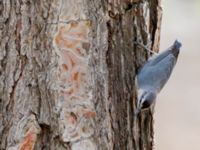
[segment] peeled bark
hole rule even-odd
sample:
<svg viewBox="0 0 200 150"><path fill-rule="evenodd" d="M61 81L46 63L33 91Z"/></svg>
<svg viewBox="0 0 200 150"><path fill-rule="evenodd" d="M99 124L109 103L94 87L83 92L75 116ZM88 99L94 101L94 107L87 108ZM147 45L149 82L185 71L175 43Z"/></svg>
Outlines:
<svg viewBox="0 0 200 150"><path fill-rule="evenodd" d="M116 1L84 0L2 0L0 3L0 36L1 40L0 45L0 150L41 150L98 150L151 150L153 147L153 117L151 111L145 112L135 119L134 115L137 93L134 79L137 71L150 55L132 42L138 39L145 44L152 40L150 48L158 52L159 47L161 16L160 0L143 1L139 0L120 0Z"/></svg>

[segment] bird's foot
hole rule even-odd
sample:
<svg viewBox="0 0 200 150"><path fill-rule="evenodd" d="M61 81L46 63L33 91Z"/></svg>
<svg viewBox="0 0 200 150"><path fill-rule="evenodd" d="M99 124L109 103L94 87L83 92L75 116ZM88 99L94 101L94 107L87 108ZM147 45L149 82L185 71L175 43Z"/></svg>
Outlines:
<svg viewBox="0 0 200 150"><path fill-rule="evenodd" d="M158 54L157 53L148 48L152 43L150 40L145 46L140 40L136 40L138 41L134 41L134 45L135 44L141 47L150 52L154 54Z"/></svg>

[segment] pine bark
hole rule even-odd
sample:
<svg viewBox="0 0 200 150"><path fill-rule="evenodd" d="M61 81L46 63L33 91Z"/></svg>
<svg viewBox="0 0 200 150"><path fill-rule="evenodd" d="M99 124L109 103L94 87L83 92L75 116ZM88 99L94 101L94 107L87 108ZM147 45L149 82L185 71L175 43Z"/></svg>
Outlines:
<svg viewBox="0 0 200 150"><path fill-rule="evenodd" d="M42 0L1 0L0 5L0 123L0 150L112 150L149 150L153 149L153 118L152 111L145 112L136 118L134 115L137 93L135 82L135 76L138 70L145 62L150 55L143 49L134 44L134 41L138 40L145 44L152 42L148 47L158 52L159 47L161 16L161 11L160 0Z"/></svg>

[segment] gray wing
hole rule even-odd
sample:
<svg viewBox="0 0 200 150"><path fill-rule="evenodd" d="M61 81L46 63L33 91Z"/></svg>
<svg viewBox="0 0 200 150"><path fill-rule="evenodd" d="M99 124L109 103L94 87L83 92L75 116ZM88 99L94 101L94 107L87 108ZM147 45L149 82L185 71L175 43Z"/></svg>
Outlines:
<svg viewBox="0 0 200 150"><path fill-rule="evenodd" d="M166 50L162 52L157 55L155 55L149 59L147 65L152 66L150 65L154 65L158 63L163 60L163 59L169 55L173 54L172 55L177 59L178 55L179 55L179 51L181 46L181 43L177 41L175 41L173 45Z"/></svg>
<svg viewBox="0 0 200 150"><path fill-rule="evenodd" d="M174 67L176 63L176 58L172 55L174 54L169 54L169 55L161 60L157 63L153 65L148 66L146 65L142 68L137 77L137 83L140 89L141 88L148 88L158 91L156 92L160 92L160 91L168 80Z"/></svg>
<svg viewBox="0 0 200 150"><path fill-rule="evenodd" d="M162 52L157 55L155 55L151 57L150 58L148 61L149 62L145 65L151 66L154 65L158 63L163 59L172 53L171 48L171 47L166 50Z"/></svg>

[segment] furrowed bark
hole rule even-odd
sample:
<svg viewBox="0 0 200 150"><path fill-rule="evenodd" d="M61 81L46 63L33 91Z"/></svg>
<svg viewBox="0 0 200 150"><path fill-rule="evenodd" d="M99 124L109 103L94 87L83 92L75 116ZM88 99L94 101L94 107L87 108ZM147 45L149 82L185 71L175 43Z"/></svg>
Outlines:
<svg viewBox="0 0 200 150"><path fill-rule="evenodd" d="M133 41L139 40L145 44L152 42L148 47L158 52L159 47L161 16L161 8L159 0L144 1L136 0L101 1L97 0L14 0L3 0L0 4L0 35L1 39L0 46L0 149L17 150L37 150L41 149L50 150L113 150L151 150L153 147L153 117L151 111L145 112L137 118L134 117L134 112L137 94L134 78L138 70L150 55L143 49L135 45Z"/></svg>

